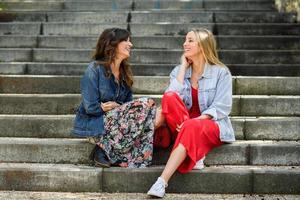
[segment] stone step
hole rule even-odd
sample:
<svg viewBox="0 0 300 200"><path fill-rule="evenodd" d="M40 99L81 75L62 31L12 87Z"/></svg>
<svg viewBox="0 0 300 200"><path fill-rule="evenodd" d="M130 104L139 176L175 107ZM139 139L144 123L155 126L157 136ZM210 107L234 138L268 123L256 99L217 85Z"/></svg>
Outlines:
<svg viewBox="0 0 300 200"><path fill-rule="evenodd" d="M0 114L33 114L48 115L74 114L74 111L80 102L80 94L0 94ZM251 95L234 95L231 116L300 116L300 96L281 96ZM153 98L160 106L161 95L140 95L138 94L133 97L137 98L146 96Z"/></svg>
<svg viewBox="0 0 300 200"><path fill-rule="evenodd" d="M43 35L99 35L103 30L108 28L117 27L126 29L127 28L127 24L123 23L118 24L114 23L108 23L104 24L98 23L81 23L61 22L47 22L49 23L44 23L42 24L43 28Z"/></svg>
<svg viewBox="0 0 300 200"><path fill-rule="evenodd" d="M29 138L16 138L0 137L0 148L1 152L0 157L1 162L28 163L55 163L86 164L90 163L89 155L94 145L88 143L86 139L71 139L55 138L51 139ZM206 155L205 164L210 165L278 165L289 166L300 165L300 160L298 159L300 155L300 143L295 141L237 141L231 144L223 145L211 151L210 153ZM162 165L166 163L168 155L170 151L164 150L155 150L153 157L153 163L156 165Z"/></svg>
<svg viewBox="0 0 300 200"><path fill-rule="evenodd" d="M93 50L87 49L18 49L0 48L0 60L3 62L9 62L13 61L15 62L22 61L28 62L32 61L37 62L89 62L92 51ZM220 58L225 64L229 63L234 64L293 64L300 63L300 50L221 50L219 53ZM155 64L177 64L182 53L182 50L178 50L174 49L170 50L137 49L134 49L131 54L130 61L134 63Z"/></svg>
<svg viewBox="0 0 300 200"><path fill-rule="evenodd" d="M247 10L245 11L252 10L274 10L274 5L273 1L267 0L249 0L245 1L233 0L217 0L211 1L213 0L193 1L183 1L163 0L165 1L150 0L146 1L142 0L135 0L134 3L134 10L149 10L153 9L158 10L162 9L175 10L193 10L197 9L218 10Z"/></svg>
<svg viewBox="0 0 300 200"><path fill-rule="evenodd" d="M132 8L132 1L115 0L113 1L105 0L107 1L100 1L102 2L96 1L66 1L64 4L64 10L69 11L105 11L109 10L113 11L122 10L131 10Z"/></svg>
<svg viewBox="0 0 300 200"><path fill-rule="evenodd" d="M39 35L41 32L41 23L33 22L14 22L12 23L0 23L0 35Z"/></svg>
<svg viewBox="0 0 300 200"><path fill-rule="evenodd" d="M20 74L43 75L82 75L86 69L87 63L39 63L31 62L27 63L19 62L2 62L0 65L0 74ZM300 64L227 64L233 75L258 76L287 76L294 77L300 76ZM131 63L132 68L134 75L147 76L168 76L176 64L151 64L135 63Z"/></svg>
<svg viewBox="0 0 300 200"><path fill-rule="evenodd" d="M300 63L300 51L294 50L222 50L218 52L220 58L224 63L239 64L279 64L277 63L284 64L289 64ZM163 64L172 63L178 63L180 57L182 53L182 50L146 50L142 49L140 50L133 50L130 60L133 62L142 63L165 63ZM36 52L36 55L34 52L34 60L40 62L46 61L39 58L38 53L42 52Z"/></svg>
<svg viewBox="0 0 300 200"><path fill-rule="evenodd" d="M235 75L256 76L300 76L300 65L298 64L228 64L232 74Z"/></svg>
<svg viewBox="0 0 300 200"><path fill-rule="evenodd" d="M259 11L249 11L245 12L235 11L206 11L202 10L185 12L187 11L161 11L131 11L131 23L161 23L165 22L176 23L213 23L211 22L220 23L229 23L227 22L236 23L292 23L296 22L296 15L291 13L286 13Z"/></svg>
<svg viewBox="0 0 300 200"><path fill-rule="evenodd" d="M183 23L171 24L167 23L147 24L129 24L132 34L141 36L160 35L166 35L173 36L179 35L184 36L187 32L193 28L201 27L206 28L214 32L215 35L300 35L300 23L224 23L189 23L181 24ZM0 23L0 35L40 35L38 34L47 35L93 35L97 36L106 28L114 27L127 28L128 24L90 23L54 22L43 22L42 24L37 22L10 22L8 23Z"/></svg>
<svg viewBox="0 0 300 200"><path fill-rule="evenodd" d="M37 47L38 43L38 41L37 36L23 35L1 35L0 38L0 48L32 48Z"/></svg>
<svg viewBox="0 0 300 200"><path fill-rule="evenodd" d="M14 62L18 62L31 61L32 59L33 54L33 50L28 48L20 48L10 49L0 48L0 62L9 62L13 61Z"/></svg>
<svg viewBox="0 0 300 200"><path fill-rule="evenodd" d="M292 163L292 165L299 165L300 162L292 160L299 160L300 152L300 143L292 141L258 141L237 141L231 144L226 144L213 150L207 154L204 163L207 165L265 165L289 165L286 163ZM172 147L167 148L169 149L158 149L154 150L153 161L153 165L163 165L167 163Z"/></svg>
<svg viewBox="0 0 300 200"><path fill-rule="evenodd" d="M56 138L70 138L75 137L71 133L75 116L76 115L4 115L0 115L0 137L11 137ZM300 140L299 128L300 129L300 117L255 117L257 118L249 117L231 117L231 119L237 140L293 140L295 141Z"/></svg>
<svg viewBox="0 0 300 200"><path fill-rule="evenodd" d="M152 24L130 23L130 29L132 34L141 36L158 35L168 35L173 36L180 35L184 36L187 32L193 28L206 28L214 32L215 35L300 35L300 24L294 23L233 23L218 23L214 24L210 23L183 23L185 24L180 23L174 24L176 23L168 24L170 23Z"/></svg>
<svg viewBox="0 0 300 200"><path fill-rule="evenodd" d="M0 75L0 93L6 93L13 94L17 93L22 94L61 94L80 93L80 82L81 76L61 76L39 75ZM240 95L300 95L300 77L247 77L239 76L237 77L233 77L233 94ZM168 86L169 82L169 76L135 76L134 79L133 92L139 94L162 94Z"/></svg>
<svg viewBox="0 0 300 200"><path fill-rule="evenodd" d="M104 12L55 12L49 13L47 14L47 18L48 22L74 22L93 23L105 23L118 24L127 23L129 15L129 11L123 12L112 12L106 11Z"/></svg>
<svg viewBox="0 0 300 200"><path fill-rule="evenodd" d="M91 199L95 199L100 198L112 200L136 200L147 199L149 198L146 193L112 193L99 192L93 193L82 193L76 192L78 193L62 192L41 192L19 191L0 191L0 199L5 200L8 198L16 199L29 200L35 199L44 200L48 200L51 198L58 200L71 200L75 199L80 200ZM247 200L254 199L258 199L262 197L268 199L277 199L294 200L300 197L300 195L286 194L226 194L203 194L199 193L193 194L181 193L177 194L173 193L168 193L164 199L223 199L238 200L242 199Z"/></svg>
<svg viewBox="0 0 300 200"><path fill-rule="evenodd" d="M98 37L86 36L32 36L24 35L20 36L12 35L6 35L4 36L0 36L0 48L59 48L66 49L70 48L87 49L92 48L96 45ZM274 49L278 50L291 49L289 50L296 49L294 50L300 49L300 36L294 36L288 35L290 36L216 36L217 44L220 49L235 49L260 50ZM184 42L185 37L181 36L132 36L131 39L134 49L181 49Z"/></svg>
<svg viewBox="0 0 300 200"><path fill-rule="evenodd" d="M47 20L47 16L45 12L40 12L26 11L28 12L20 11L1 11L0 16L0 22L44 22Z"/></svg>
<svg viewBox="0 0 300 200"><path fill-rule="evenodd" d="M0 174L1 172L0 186L1 190L15 190L38 191L46 191L81 192L102 192L102 168L98 168L86 166L79 165L61 164L40 164L18 163L0 163Z"/></svg>
<svg viewBox="0 0 300 200"><path fill-rule="evenodd" d="M50 12L36 11L34 12L30 11L24 12L26 11L11 12L13 11L5 11L0 14L0 22L57 22L74 22L97 23L126 23L129 16L129 11L120 11L122 12L115 11L91 12L93 11L87 12L67 12L63 11L57 12L54 11Z"/></svg>
<svg viewBox="0 0 300 200"><path fill-rule="evenodd" d="M36 2L28 1L17 2L9 1L2 1L1 3L4 10L8 10L21 11L25 10L28 11L35 11L35 10L39 11L43 10L52 11L59 11L63 9L64 7L64 6L63 2L55 1L34 1Z"/></svg>
<svg viewBox="0 0 300 200"><path fill-rule="evenodd" d="M23 22L72 22L117 23L124 23L130 20L133 23L160 23L164 22L177 23L214 23L212 22L221 23L292 23L296 22L296 15L293 13L286 13L259 11L250 11L246 12L234 11L207 11L203 10L193 11L167 11L169 10L161 11L131 11L129 15L129 11L108 11L94 12L96 11L83 12L79 11L75 12L68 11L54 12L56 11L48 12L43 12L39 11L31 12L18 11L18 12L5 11L0 14L0 21L5 22L10 22L14 21Z"/></svg>
<svg viewBox="0 0 300 200"><path fill-rule="evenodd" d="M145 194L157 178L162 171L164 167L154 167L138 169L110 168L106 169L91 167L82 165L58 164L0 163L0 172L2 176L0 187L1 190L40 191L81 192L140 192ZM194 170L188 174L184 175L177 173L170 182L167 192L185 193L209 193L253 194L257 193L270 194L300 194L299 186L300 168L297 166L292 167L272 166L211 166L201 170ZM166 194L168 199L170 194ZM191 194L186 197L191 198Z"/></svg>

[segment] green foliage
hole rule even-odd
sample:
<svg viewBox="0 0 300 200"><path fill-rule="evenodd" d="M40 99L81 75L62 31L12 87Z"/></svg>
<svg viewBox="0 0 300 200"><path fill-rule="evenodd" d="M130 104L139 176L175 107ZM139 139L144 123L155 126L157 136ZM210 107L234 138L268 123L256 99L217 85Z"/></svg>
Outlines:
<svg viewBox="0 0 300 200"><path fill-rule="evenodd" d="M297 12L298 8L299 10L300 4L300 0L275 0L275 3L277 7L280 10L278 11L285 12Z"/></svg>
<svg viewBox="0 0 300 200"><path fill-rule="evenodd" d="M6 7L5 4L0 2L0 12L4 10L5 10Z"/></svg>
<svg viewBox="0 0 300 200"><path fill-rule="evenodd" d="M275 4L277 8L279 11L280 12L290 13L290 12L298 14L297 15L297 21L300 22L300 0L275 0Z"/></svg>

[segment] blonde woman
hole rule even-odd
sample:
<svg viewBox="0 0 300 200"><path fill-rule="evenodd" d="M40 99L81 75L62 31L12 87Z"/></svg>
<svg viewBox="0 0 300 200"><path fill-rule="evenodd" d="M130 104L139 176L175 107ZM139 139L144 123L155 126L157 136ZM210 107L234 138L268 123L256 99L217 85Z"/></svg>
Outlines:
<svg viewBox="0 0 300 200"><path fill-rule="evenodd" d="M170 74L170 84L162 99L162 112L160 120L165 121L171 132L172 138L176 138L173 148L168 161L161 175L150 189L148 195L159 197L163 197L169 180L176 170L182 173L187 173L193 169L200 169L204 168L204 163L205 155L214 148L219 146L226 142L234 142L235 138L232 126L228 116L231 110L232 104L232 77L230 72L226 66L218 59L216 48L216 43L213 34L209 31L205 29L194 29L186 34L186 39L183 45L184 53L181 58L181 65L177 66Z"/></svg>

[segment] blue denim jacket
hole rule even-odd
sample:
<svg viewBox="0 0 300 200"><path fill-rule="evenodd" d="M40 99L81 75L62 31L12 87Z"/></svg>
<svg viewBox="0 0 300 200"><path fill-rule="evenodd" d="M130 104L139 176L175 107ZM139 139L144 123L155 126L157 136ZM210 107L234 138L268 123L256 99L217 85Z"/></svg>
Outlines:
<svg viewBox="0 0 300 200"><path fill-rule="evenodd" d="M210 65L206 62L202 77L198 81L199 88L198 89L198 98L201 114L207 114L211 115L218 125L220 130L220 137L221 141L226 142L231 142L235 141L234 133L231 122L228 116L231 110L232 104L232 77L230 72L227 67L223 67L215 65ZM180 66L176 66L173 70L170 75L170 84L166 91L173 91L177 93L181 98L185 104L188 109L190 109L192 105L191 85L190 80L192 71L191 68L188 68L185 74L184 80L184 84L182 84L176 79Z"/></svg>
<svg viewBox="0 0 300 200"><path fill-rule="evenodd" d="M88 66L81 80L81 93L82 101L76 112L76 116L74 122L73 134L81 137L98 136L104 133L104 129L103 118L104 112L101 108L100 104L101 102L114 101L120 104L127 102L132 100L132 92L130 88L126 85L125 80L121 80L119 85L115 80L114 76L106 77L105 74L105 70L104 66L99 65L93 60Z"/></svg>

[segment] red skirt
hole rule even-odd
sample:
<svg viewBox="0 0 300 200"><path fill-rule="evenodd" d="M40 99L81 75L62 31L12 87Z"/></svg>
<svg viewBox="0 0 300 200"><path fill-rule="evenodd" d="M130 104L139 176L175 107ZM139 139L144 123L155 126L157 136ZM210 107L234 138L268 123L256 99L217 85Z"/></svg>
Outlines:
<svg viewBox="0 0 300 200"><path fill-rule="evenodd" d="M216 122L212 120L208 120L190 119L190 114L186 108L184 104L180 98L176 93L172 92L168 92L164 94L162 101L162 111L166 119L167 124L171 132L172 138L176 138L174 143L173 150L181 143L185 148L187 152L187 157L181 164L178 168L179 173L186 173L192 170L198 160L202 158L209 152L214 148L219 146L223 144L220 140L220 133L219 128ZM176 127L184 122L185 122L181 128L180 132L177 135Z"/></svg>

